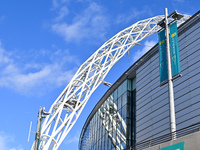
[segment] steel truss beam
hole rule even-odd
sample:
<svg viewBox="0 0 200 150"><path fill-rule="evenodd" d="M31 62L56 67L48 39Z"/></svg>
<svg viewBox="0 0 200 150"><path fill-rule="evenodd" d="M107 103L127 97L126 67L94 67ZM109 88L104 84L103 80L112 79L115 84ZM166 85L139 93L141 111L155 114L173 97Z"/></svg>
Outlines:
<svg viewBox="0 0 200 150"><path fill-rule="evenodd" d="M104 79L108 73L115 63L127 53L133 46L137 44L142 40L152 34L157 32L161 28L156 24L164 18L164 16L158 16L140 21L118 33L106 42L90 57L82 64L72 79L63 91L55 101L52 105L49 111L50 115L47 116L42 125L41 131L41 135L39 149L42 150L51 150L49 149L57 150L60 145L71 129L75 123L87 102L91 95L101 83L105 83ZM188 19L189 16L185 16L177 22L181 23Z"/></svg>

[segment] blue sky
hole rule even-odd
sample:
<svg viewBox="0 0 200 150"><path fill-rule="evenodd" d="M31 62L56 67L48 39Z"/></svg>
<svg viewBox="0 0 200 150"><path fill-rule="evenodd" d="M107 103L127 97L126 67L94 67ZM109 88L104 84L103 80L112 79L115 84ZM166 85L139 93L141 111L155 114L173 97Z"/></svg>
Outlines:
<svg viewBox="0 0 200 150"><path fill-rule="evenodd" d="M200 0L146 0L142 1L126 0L42 0L22 0L18 1L0 0L0 103L0 150L26 150L30 149L35 137L35 133L31 135L29 144L27 140L30 122L33 122L32 131L36 130L37 117L40 106L45 107L47 112L51 105L65 87L81 64L101 46L106 41L120 31L140 20L164 14L164 8L167 6L169 13L175 10L181 13L192 15L199 10ZM60 147L61 150L67 149L74 150L78 149L78 141L81 130L87 117L94 106L108 88L102 85L94 92L78 120ZM130 51L130 55L124 56L111 70L105 80L113 84L119 76L136 60L149 48L142 46L136 46ZM151 46L157 43L157 34L147 39L143 40L142 44Z"/></svg>

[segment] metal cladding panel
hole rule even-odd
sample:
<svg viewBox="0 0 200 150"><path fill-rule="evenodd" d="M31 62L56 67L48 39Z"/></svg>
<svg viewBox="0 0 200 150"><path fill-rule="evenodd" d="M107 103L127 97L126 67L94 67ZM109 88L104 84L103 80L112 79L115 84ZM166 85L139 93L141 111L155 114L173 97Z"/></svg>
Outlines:
<svg viewBox="0 0 200 150"><path fill-rule="evenodd" d="M136 130L136 136L137 142L162 135L170 132L169 112L168 97L168 86L166 85L160 87L159 82L158 53L152 57L145 62L141 67L136 70ZM200 118L200 53L200 23L199 21L195 24L191 23L187 23L187 25L181 27L182 33L179 37L179 47L181 71L182 76L174 80L174 87L175 105L177 129L185 127L194 123L198 122ZM154 47L154 51L158 49L158 47Z"/></svg>
<svg viewBox="0 0 200 150"><path fill-rule="evenodd" d="M185 47L189 44L192 44L194 42L194 38L195 40L198 39L198 33L200 30L200 28L197 24L195 29L194 27L194 29L191 33L190 31L190 33L186 32L179 37L179 42L180 48L181 50L179 51L183 50L183 47ZM191 29L189 30L191 31ZM182 40L181 38L182 36Z"/></svg>
<svg viewBox="0 0 200 150"><path fill-rule="evenodd" d="M185 36L192 34L192 33L197 31L200 26L199 27L199 23L198 23L193 26L189 28L190 29L184 32L184 33L179 36L179 42L184 39L187 37ZM180 43L179 45L181 46Z"/></svg>
<svg viewBox="0 0 200 150"><path fill-rule="evenodd" d="M153 122L157 122L161 120L167 116L169 115L169 113L168 109L165 111L164 111L158 115L151 119L153 119ZM155 128L155 127L154 126L154 128Z"/></svg>

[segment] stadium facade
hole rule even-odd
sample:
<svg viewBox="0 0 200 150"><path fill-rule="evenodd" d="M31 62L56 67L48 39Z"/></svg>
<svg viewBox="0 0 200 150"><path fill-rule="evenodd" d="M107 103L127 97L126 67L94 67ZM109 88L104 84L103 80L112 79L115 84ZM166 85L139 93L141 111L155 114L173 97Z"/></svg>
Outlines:
<svg viewBox="0 0 200 150"><path fill-rule="evenodd" d="M160 86L159 63L158 44L157 44L129 68L112 86L99 101L88 117L82 130L79 141L79 150L104 150L125 149L138 144L170 133L170 116L169 111L168 88L167 84ZM181 70L182 77L180 77L174 80L175 112L177 130L196 124L200 121L200 10L178 28L179 42L179 50Z"/></svg>

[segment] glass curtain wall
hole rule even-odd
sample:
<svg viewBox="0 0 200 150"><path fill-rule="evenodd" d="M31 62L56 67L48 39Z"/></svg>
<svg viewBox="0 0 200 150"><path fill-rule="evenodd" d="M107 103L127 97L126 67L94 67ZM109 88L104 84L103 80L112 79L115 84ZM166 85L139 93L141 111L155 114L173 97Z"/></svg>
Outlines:
<svg viewBox="0 0 200 150"><path fill-rule="evenodd" d="M135 79L133 80L127 80L122 83L104 102L100 107L91 120L89 124L85 130L82 138L81 141L80 149L83 150L116 150L114 149L120 150L135 144L135 125L136 121L135 116L135 99L136 101L135 94Z"/></svg>

